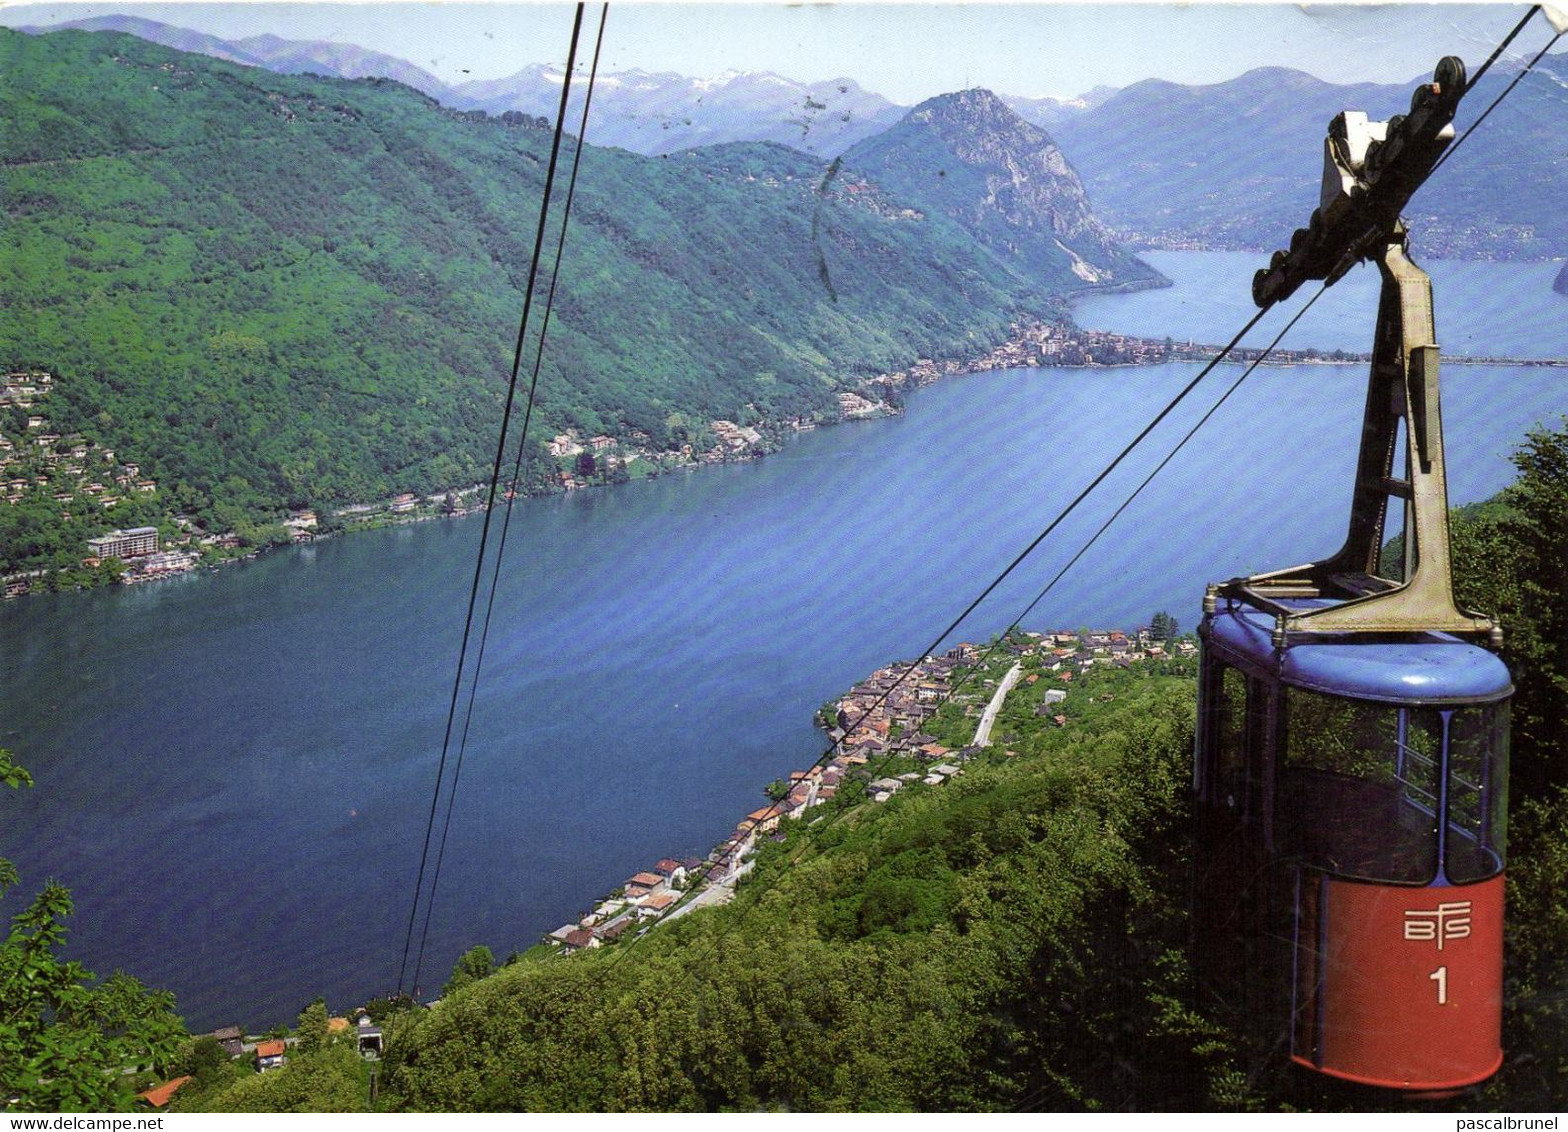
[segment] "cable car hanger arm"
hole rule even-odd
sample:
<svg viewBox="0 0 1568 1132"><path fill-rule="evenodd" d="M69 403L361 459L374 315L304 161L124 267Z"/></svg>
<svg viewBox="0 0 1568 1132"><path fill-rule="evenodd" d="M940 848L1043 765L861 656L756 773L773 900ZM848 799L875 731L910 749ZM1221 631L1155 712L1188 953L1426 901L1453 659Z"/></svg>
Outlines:
<svg viewBox="0 0 1568 1132"><path fill-rule="evenodd" d="M1416 88L1409 113L1378 124L1359 111L1344 111L1329 123L1321 205L1311 219L1254 279L1253 292L1259 307L1268 308L1311 278L1331 284L1364 258L1378 262L1382 284L1348 533L1340 551L1329 559L1211 586L1204 611L1212 613L1220 596L1243 601L1276 616L1275 646L1284 649L1293 633L1451 633L1485 637L1500 645L1500 630L1490 618L1458 608L1453 598L1435 332L1430 278L1406 255L1406 232L1399 213L1453 140L1453 114L1466 89L1464 65L1457 57L1446 57L1437 65L1433 82ZM1405 556L1402 582L1380 576L1385 523L1391 497L1403 501ZM1394 467L1401 422L1405 425L1405 464L1400 477Z"/></svg>

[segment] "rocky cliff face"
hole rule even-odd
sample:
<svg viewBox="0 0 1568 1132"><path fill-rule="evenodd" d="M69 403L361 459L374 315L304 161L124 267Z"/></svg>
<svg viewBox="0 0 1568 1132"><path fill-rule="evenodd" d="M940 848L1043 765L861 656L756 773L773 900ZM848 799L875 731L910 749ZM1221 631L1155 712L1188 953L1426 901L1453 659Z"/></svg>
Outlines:
<svg viewBox="0 0 1568 1132"><path fill-rule="evenodd" d="M1556 278L1553 285L1553 289L1556 293L1568 295L1568 263L1565 263L1563 268L1559 273Z"/></svg>
<svg viewBox="0 0 1568 1132"><path fill-rule="evenodd" d="M949 216L1006 263L1026 273L1081 286L1164 282L1157 272L1120 248L1110 231L1093 215L1082 181L1046 131L1023 120L990 91L976 89L933 98L911 110L895 127L848 150L843 162L912 207Z"/></svg>

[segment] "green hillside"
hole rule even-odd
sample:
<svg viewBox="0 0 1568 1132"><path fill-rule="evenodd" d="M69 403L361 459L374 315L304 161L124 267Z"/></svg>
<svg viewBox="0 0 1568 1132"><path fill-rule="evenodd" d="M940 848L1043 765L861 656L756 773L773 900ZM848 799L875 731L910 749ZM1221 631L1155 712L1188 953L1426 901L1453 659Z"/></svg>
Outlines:
<svg viewBox="0 0 1568 1132"><path fill-rule="evenodd" d="M397 84L274 75L108 33L65 32L29 37L0 28L1 201L0 264L6 283L0 363L57 375L50 422L140 463L173 507L221 519L274 513L287 504L365 499L471 483L486 476L512 353L551 135L538 119L456 114ZM992 345L1020 313L1047 314L1054 296L1084 284L1069 272L1044 276L987 249L942 215L919 216L860 183L853 194L809 157L774 145L736 145L657 158L586 147L532 433L631 436L657 450L703 441L714 418L751 425L836 416L835 392L857 376Z"/></svg>
<svg viewBox="0 0 1568 1132"><path fill-rule="evenodd" d="M408 1110L1142 1110L1422 1108L1395 1095L1345 1091L1321 1079L1291 1074L1280 1058L1246 1048L1198 996L1192 982L1190 768L1196 682L1179 661L1096 669L1069 684L1060 728L1038 710L1054 677L1018 685L997 722L1000 742L942 787L912 785L881 804L854 801L859 785L848 787L815 821L786 822L787 840L768 843L734 902L568 958L524 956L484 979L460 978L437 1006L401 1014L373 1005L391 1030L378 1107ZM1455 515L1456 579L1462 600L1499 612L1508 628L1504 655L1517 681L1511 794L1503 1071L1487 1086L1456 1101L1468 1110L1560 1110L1568 1096L1568 1028L1560 990L1568 976L1568 921L1560 897L1568 881L1568 795L1560 771L1568 751L1568 577L1568 432L1535 432L1515 456L1521 478L1489 508ZM353 1058L307 1054L280 1074L215 1076L176 1101L176 1110L219 1111L363 1107Z"/></svg>

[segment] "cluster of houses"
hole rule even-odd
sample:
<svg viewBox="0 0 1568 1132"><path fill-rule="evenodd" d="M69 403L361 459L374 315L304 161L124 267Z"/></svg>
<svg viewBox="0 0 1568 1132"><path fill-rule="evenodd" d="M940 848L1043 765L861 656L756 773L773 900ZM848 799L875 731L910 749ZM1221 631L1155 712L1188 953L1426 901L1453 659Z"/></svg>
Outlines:
<svg viewBox="0 0 1568 1132"><path fill-rule="evenodd" d="M655 863L650 870L640 871L626 881L619 891L600 902L594 909L574 922L563 925L546 935L546 942L556 945L566 954L598 947L665 915L678 903L701 869L703 862L695 858L664 858Z"/></svg>
<svg viewBox="0 0 1568 1132"><path fill-rule="evenodd" d="M158 489L155 481L142 475L138 464L117 462L113 450L100 447L79 434L63 435L52 430L43 406L53 387L53 375L42 371L14 371L0 377L0 409L13 408L25 415L25 430L17 434L0 430L0 494L8 504L17 504L34 490L47 492L56 502L66 506L109 511L132 494L152 494ZM11 415L0 415L0 425Z"/></svg>
<svg viewBox="0 0 1568 1132"><path fill-rule="evenodd" d="M161 549L158 529L154 527L141 527L128 530L117 529L101 536L87 540L88 556L82 560L85 566L96 566L108 559L118 559L130 567L121 580L127 582L148 580L193 569L201 557L200 552L186 549ZM190 543L187 535L183 544Z"/></svg>
<svg viewBox="0 0 1568 1132"><path fill-rule="evenodd" d="M701 448L689 443L669 452L655 452L651 436L634 430L624 441L603 434L582 440L573 430L556 435L546 446L550 456L558 460L569 460L587 454L593 457L595 472L614 473L640 459L654 463L672 457L678 462L688 464L712 464L750 457L762 450L764 438L757 429L728 420L713 420L708 427L715 440L711 447ZM558 472L558 483L568 491L592 486L595 481L572 464ZM797 431L806 426L799 422L792 422Z"/></svg>
<svg viewBox="0 0 1568 1132"><path fill-rule="evenodd" d="M838 397L841 418L847 419L863 419L883 415L888 411L886 402L882 400L872 400L856 392L841 392Z"/></svg>
<svg viewBox="0 0 1568 1132"><path fill-rule="evenodd" d="M232 1061L254 1051L257 1073L265 1073L280 1068L288 1063L290 1045L296 1040L291 1038L247 1038L239 1025L228 1025L201 1036L214 1039ZM328 1021L328 1040L342 1040L351 1036L358 1054L368 1060L378 1060L384 1052L384 1031L365 1013L361 1012L352 1024L347 1017L331 1017ZM184 1074L138 1094L138 1100L149 1109L160 1110L166 1108L180 1088L194 1078Z"/></svg>
<svg viewBox="0 0 1568 1132"><path fill-rule="evenodd" d="M966 643L942 657L880 669L859 685L838 705L839 725L830 732L834 745L831 761L791 772L774 801L747 814L704 860L666 858L628 880L620 892L604 900L590 913L549 933L545 939L567 954L605 945L632 929L642 930L677 906L685 894L707 886L731 887L747 871L760 838L783 839L781 823L798 818L835 798L848 775L875 759L880 763L887 754L922 739L916 756L936 764L951 751L918 732L918 723L928 717L948 689L950 676L958 665L978 660L979 650ZM868 797L882 802L913 779L936 785L962 772L959 766L943 761L924 772L870 782ZM886 741L894 724L917 723L908 739ZM910 674L905 689L883 696L906 672Z"/></svg>
<svg viewBox="0 0 1568 1132"><path fill-rule="evenodd" d="M898 662L877 670L856 685L836 704L835 727L829 733L846 768L882 760L893 754L903 754L926 761L940 760L953 753L921 729L926 720L949 698L954 672L962 666L972 666L980 660L981 650L965 642L941 656L910 662Z"/></svg>
<svg viewBox="0 0 1568 1132"><path fill-rule="evenodd" d="M1218 352L1218 346L1166 338L1153 339L1057 324L1035 322L1013 325L1010 339L983 356L963 361L921 359L906 369L878 375L861 383L867 387L886 387L899 390L919 387L950 375L1020 367L1153 365L1176 361L1209 362ZM1326 352L1312 349L1270 351L1270 363L1280 365L1369 360L1369 355L1338 351ZM1243 348L1233 351L1232 361L1244 362L1256 359L1262 351Z"/></svg>

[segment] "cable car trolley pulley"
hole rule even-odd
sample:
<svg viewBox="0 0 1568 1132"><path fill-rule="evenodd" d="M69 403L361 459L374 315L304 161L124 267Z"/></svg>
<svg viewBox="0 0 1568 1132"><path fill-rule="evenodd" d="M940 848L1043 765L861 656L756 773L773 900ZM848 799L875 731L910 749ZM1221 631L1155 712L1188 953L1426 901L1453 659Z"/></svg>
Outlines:
<svg viewBox="0 0 1568 1132"><path fill-rule="evenodd" d="M1310 279L1333 283L1363 259L1377 263L1382 281L1359 455L1344 546L1330 559L1208 586L1200 631L1203 649L1195 786L1200 813L1196 951L1200 978L1299 1066L1359 1084L1432 1094L1468 1087L1491 1076L1501 1063L1502 926L1509 672L1492 650L1502 643L1497 623L1454 603L1431 282L1408 256L1401 211L1454 137L1452 118L1466 88L1463 62L1448 56L1413 94L1410 112L1382 124L1347 110L1328 126L1321 206L1253 282L1254 300L1267 308ZM1385 525L1393 499L1403 505L1403 562L1396 579L1384 576Z"/></svg>

